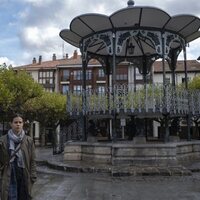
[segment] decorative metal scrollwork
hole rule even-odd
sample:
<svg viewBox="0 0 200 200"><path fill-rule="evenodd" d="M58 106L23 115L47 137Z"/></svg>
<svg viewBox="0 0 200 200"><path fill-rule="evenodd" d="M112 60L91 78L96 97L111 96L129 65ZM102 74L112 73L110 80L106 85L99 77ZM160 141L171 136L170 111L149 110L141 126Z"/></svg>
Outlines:
<svg viewBox="0 0 200 200"><path fill-rule="evenodd" d="M117 31L116 34L116 55L120 55L120 54L122 50L122 48L124 44L129 37L138 35L139 31L140 30L131 30L133 31L127 30L129 31Z"/></svg>
<svg viewBox="0 0 200 200"><path fill-rule="evenodd" d="M161 35L161 32L157 31L151 31L145 30L141 30L140 33L143 37L147 38L154 44L156 52L160 55L162 55L162 44L161 37L162 39Z"/></svg>
<svg viewBox="0 0 200 200"><path fill-rule="evenodd" d="M141 110L155 112L160 112L160 113L164 110L168 113L174 115L180 115L190 113L194 115L200 115L200 90L189 91L184 88L175 88L170 85L166 87L165 92L163 92L163 86L159 85L147 85L145 90L142 89L135 91L131 84L119 84L111 88L105 88L105 90L101 91L89 89L85 91L86 95L86 106L82 110L82 99L80 94L69 92L68 96L67 111L71 116L80 116L81 113L91 114L95 115L101 113L110 113L114 109L118 112L126 113L127 112L145 112Z"/></svg>
<svg viewBox="0 0 200 200"><path fill-rule="evenodd" d="M170 52L171 47L172 43L176 41L183 45L183 39L178 35L171 33L167 32L166 31L164 35L165 41L165 55L168 55Z"/></svg>
<svg viewBox="0 0 200 200"><path fill-rule="evenodd" d="M104 33L95 34L92 36L83 40L83 43L81 47L82 51L83 58L82 58L83 60L87 58L87 52L89 48L96 45L99 45L99 43L97 44L95 43L100 40L103 42L103 46L107 49L108 54L111 55L113 54L113 48L112 33L113 32L109 31Z"/></svg>

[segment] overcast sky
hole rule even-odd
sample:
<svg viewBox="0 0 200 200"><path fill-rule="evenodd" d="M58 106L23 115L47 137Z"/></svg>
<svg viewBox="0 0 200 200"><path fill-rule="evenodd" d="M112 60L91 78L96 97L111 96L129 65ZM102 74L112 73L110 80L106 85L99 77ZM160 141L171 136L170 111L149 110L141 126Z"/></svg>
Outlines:
<svg viewBox="0 0 200 200"><path fill-rule="evenodd" d="M59 37L59 33L62 29L69 28L69 25L73 18L79 15L87 13L100 13L109 15L118 10L127 6L127 0L0 0L0 64L5 62L7 65L11 64L14 66L25 64L30 64L35 56L37 60L40 55L42 55L43 60L48 60L52 59L53 52L57 54L57 58L61 58L67 53L71 56L76 48L66 43ZM164 10L172 16L178 14L191 14L200 17L200 0L150 0L135 0L135 6L153 6ZM187 59L196 59L200 54L200 39L198 39L190 43L190 47L187 48Z"/></svg>

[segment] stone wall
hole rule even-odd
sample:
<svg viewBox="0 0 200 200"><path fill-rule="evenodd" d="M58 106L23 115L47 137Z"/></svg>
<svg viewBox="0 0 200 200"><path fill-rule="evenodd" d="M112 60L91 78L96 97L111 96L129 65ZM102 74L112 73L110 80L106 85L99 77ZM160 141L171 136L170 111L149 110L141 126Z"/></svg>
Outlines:
<svg viewBox="0 0 200 200"><path fill-rule="evenodd" d="M180 164L183 162L188 161L195 160L200 158L200 141L168 143L162 144L154 143L156 144L135 144L129 141L121 143L106 143L98 142L94 143L82 142L68 142L65 144L64 155L64 161L81 161L99 163L107 164L111 164L115 166L123 165L130 166L138 166L142 165L149 166L162 166L171 165L171 166Z"/></svg>

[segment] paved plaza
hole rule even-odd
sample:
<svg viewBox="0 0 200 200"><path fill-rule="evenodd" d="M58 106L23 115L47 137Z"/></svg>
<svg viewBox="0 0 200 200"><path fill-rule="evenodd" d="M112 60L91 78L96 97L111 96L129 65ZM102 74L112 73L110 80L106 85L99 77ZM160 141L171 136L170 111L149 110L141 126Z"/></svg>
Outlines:
<svg viewBox="0 0 200 200"><path fill-rule="evenodd" d="M55 169L56 162L58 166L60 166L62 154L56 155L52 155L52 148L36 148L37 160L38 179L33 189L34 200L200 200L200 168L199 162L189 166L192 171L192 175L178 176L128 176L114 177L110 174L106 173L86 173L72 172L60 170ZM42 160L47 160L51 163L54 163L54 169L50 168L49 166L42 162Z"/></svg>
<svg viewBox="0 0 200 200"><path fill-rule="evenodd" d="M39 167L38 180L34 187L34 200L200 200L200 173L195 173L191 176L143 176L137 177L132 176L126 177L112 177L108 175L103 174L73 173L64 172L53 170L43 167Z"/></svg>

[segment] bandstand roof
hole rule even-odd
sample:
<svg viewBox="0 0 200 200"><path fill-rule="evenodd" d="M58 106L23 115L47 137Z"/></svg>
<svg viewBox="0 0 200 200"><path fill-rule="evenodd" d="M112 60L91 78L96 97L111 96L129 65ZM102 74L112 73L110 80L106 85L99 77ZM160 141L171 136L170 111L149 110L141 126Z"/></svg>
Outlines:
<svg viewBox="0 0 200 200"><path fill-rule="evenodd" d="M111 31L115 32L121 30L150 30L162 32L165 31L176 34L177 35L184 39L186 43L190 42L194 40L200 36L200 19L195 16L186 14L180 15L171 16L166 12L158 8L154 7L129 6L125 8L115 12L109 16L101 14L94 13L90 14L84 14L76 17L72 20L70 25L70 29L65 29L60 32L60 37L67 42L76 47L80 48L81 42L84 39L99 33ZM134 56L140 56L146 54L156 54L155 47L151 41L143 37L138 36L131 39L134 46ZM107 55L108 53L105 45L99 38L92 43L88 49L89 52L101 55ZM175 49L179 47L181 43L173 42L174 43L170 46ZM126 46L122 51L120 56L126 56Z"/></svg>

